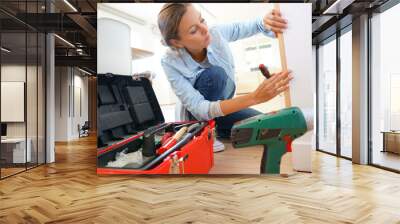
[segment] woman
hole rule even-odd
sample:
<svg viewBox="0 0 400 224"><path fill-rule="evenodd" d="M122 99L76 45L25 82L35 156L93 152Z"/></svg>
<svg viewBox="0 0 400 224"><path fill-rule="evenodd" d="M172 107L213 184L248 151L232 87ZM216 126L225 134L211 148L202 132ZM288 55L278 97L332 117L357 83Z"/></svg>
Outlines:
<svg viewBox="0 0 400 224"><path fill-rule="evenodd" d="M281 16L279 12L273 10L262 18L252 21L216 26L209 29L201 15L190 3L166 3L161 9L158 16L158 25L163 38L163 43L170 47L161 60L162 66L175 93L183 105L184 109L189 112L187 116L179 117L183 120L193 119L202 120L216 119L217 135L221 138L229 138L233 123L262 113L249 107L269 100L288 89L289 82L292 78L291 74L287 71L275 74L269 79L260 84L256 90L248 94L233 98L235 90L233 57L229 47L228 42L252 36L261 32L272 37L286 29L286 22ZM214 144L214 151L223 150L223 144Z"/></svg>

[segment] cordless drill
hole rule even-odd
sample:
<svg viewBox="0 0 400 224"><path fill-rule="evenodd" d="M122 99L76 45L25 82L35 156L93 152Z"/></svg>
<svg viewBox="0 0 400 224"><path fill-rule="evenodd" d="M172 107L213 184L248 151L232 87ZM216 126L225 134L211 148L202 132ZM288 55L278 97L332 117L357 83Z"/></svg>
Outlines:
<svg viewBox="0 0 400 224"><path fill-rule="evenodd" d="M281 157L287 152L292 152L291 145L293 140L303 135L307 130L307 123L301 110L297 107L290 107L281 110L255 116L235 123L232 129L231 134L232 143L234 148L246 147L256 145L264 145L264 149L260 169L260 173L274 173L272 174L280 173L280 167Z"/></svg>

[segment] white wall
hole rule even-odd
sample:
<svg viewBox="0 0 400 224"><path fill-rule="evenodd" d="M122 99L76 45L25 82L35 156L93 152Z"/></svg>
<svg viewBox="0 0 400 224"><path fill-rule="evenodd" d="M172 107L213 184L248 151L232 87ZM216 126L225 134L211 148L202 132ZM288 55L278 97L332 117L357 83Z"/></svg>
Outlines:
<svg viewBox="0 0 400 224"><path fill-rule="evenodd" d="M75 100L75 104L74 108L75 112L72 120L72 134L73 138L79 137L78 128L77 130L78 123L81 127L83 125L85 121L88 121L88 104L89 106L88 99L88 77L79 75L76 74L77 70L75 70L75 77L74 75L75 81L74 79L75 93L74 91L75 96L73 96ZM77 97L79 93L77 93L77 90L80 90L80 99ZM77 101L81 101L80 103Z"/></svg>
<svg viewBox="0 0 400 224"><path fill-rule="evenodd" d="M161 37L154 21L152 22L148 21L143 23L139 22L136 18L143 19L138 16L121 11L125 6L123 5L134 6L138 6L138 4L98 4L98 18L109 18L117 20L126 24L131 28L131 47L148 51L153 53L155 55L140 59L136 59L132 61L132 73L135 73L147 71L153 71L156 75L155 80L153 80L153 88L154 90L160 105L166 105L175 104L176 100L176 97L172 90L161 66L160 61L161 57L167 48L160 43ZM150 4L153 5L161 5L159 4Z"/></svg>
<svg viewBox="0 0 400 224"><path fill-rule="evenodd" d="M1 67L1 71L2 81L21 82L25 82L26 91L26 98L19 112L26 115L26 119L22 122L7 122L7 137L12 138L23 138L27 137L29 140L31 151L32 161L35 162L38 157L40 163L44 163L44 127L45 123L44 118L44 96L43 81L44 75L40 66L27 66L19 64L3 64ZM11 108L1 107L1 110L14 110ZM24 89L20 90L21 95L25 93ZM16 111L6 111L9 113L16 113ZM2 94L2 98L8 96ZM37 152L39 155L37 158Z"/></svg>
<svg viewBox="0 0 400 224"><path fill-rule="evenodd" d="M20 81L25 82L25 77L26 73L25 69L26 69L25 65L2 65L1 68L1 75L2 81ZM30 66L28 66L28 70L30 70L33 68Z"/></svg>
<svg viewBox="0 0 400 224"><path fill-rule="evenodd" d="M68 87L70 82L69 83L68 68L66 67L56 67L55 70L55 141L68 141L68 126L67 119L69 115L68 112L68 108L69 104L68 103L69 97L68 93L69 93Z"/></svg>
<svg viewBox="0 0 400 224"><path fill-rule="evenodd" d="M25 82L9 82L1 81L1 109L2 107L1 114L1 122L24 122L25 120L24 116L25 100Z"/></svg>
<svg viewBox="0 0 400 224"><path fill-rule="evenodd" d="M316 54L317 56L317 50L315 45L313 45L312 48L312 76L314 77L313 80L312 86L314 87L313 90L313 105L314 120L313 125L314 129L312 133L312 149L316 150L316 128L317 123L316 119L317 111L316 104L317 100L316 85L316 72L317 59Z"/></svg>
<svg viewBox="0 0 400 224"><path fill-rule="evenodd" d="M113 19L105 18L101 18L97 20L97 72L101 74L107 73L111 73L123 75L127 75L128 76L132 74L131 62L132 60L132 53L130 45L130 35L131 31L129 26L119 21Z"/></svg>
<svg viewBox="0 0 400 224"><path fill-rule="evenodd" d="M1 68L1 80L4 81L14 81L23 82L27 81L25 80L26 70L24 69L32 70L32 66L25 67L25 65L20 65L14 64L16 65L2 65ZM25 137L25 122L9 122L11 123L7 123L7 136L10 137ZM1 110L7 110L7 108L1 108Z"/></svg>
<svg viewBox="0 0 400 224"><path fill-rule="evenodd" d="M55 136L55 141L67 141L79 138L78 137L78 124L83 125L88 119L88 78L75 68L67 67L56 67L55 96ZM80 113L78 104L82 106L82 116ZM80 90L80 96L81 103L79 103L79 95L78 90Z"/></svg>
<svg viewBox="0 0 400 224"><path fill-rule="evenodd" d="M114 4L107 3L109 4L98 4L98 10L97 17L98 19L103 18L111 18L126 24L131 28L131 47L147 50L153 52L158 50L159 45L155 42L155 38L159 44L160 40L158 29L154 24L148 23L143 23L137 20L135 15L126 13L118 10L125 4L116 3Z"/></svg>

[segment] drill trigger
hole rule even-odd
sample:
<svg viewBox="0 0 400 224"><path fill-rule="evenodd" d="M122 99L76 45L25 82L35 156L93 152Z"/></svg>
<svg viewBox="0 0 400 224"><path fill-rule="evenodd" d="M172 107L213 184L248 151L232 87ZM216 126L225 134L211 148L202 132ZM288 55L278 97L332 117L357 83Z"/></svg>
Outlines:
<svg viewBox="0 0 400 224"><path fill-rule="evenodd" d="M283 136L283 140L287 143L285 144L286 146L286 151L288 152L292 152L292 144L293 140L290 135L287 135Z"/></svg>

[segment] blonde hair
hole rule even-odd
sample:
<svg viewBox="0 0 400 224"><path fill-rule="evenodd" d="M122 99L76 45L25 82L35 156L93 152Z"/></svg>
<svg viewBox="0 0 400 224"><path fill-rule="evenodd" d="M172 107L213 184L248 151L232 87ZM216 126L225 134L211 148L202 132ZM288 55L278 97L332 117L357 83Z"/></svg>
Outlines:
<svg viewBox="0 0 400 224"><path fill-rule="evenodd" d="M162 38L161 42L166 46L172 47L171 43L170 42L171 39L179 39L178 30L180 22L183 16L187 9L187 7L191 5L191 3L167 3L165 4L164 4L160 11L158 15L158 26L162 36Z"/></svg>

